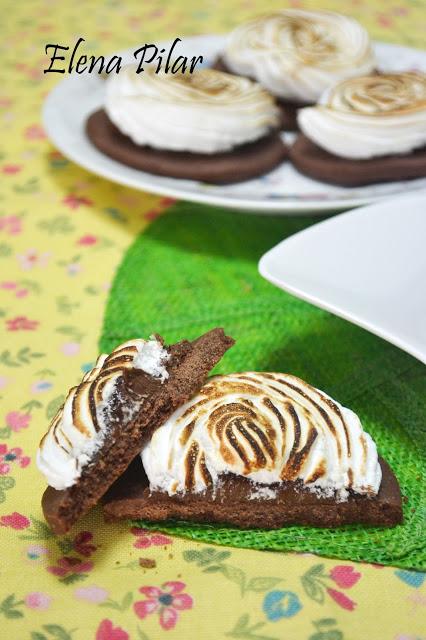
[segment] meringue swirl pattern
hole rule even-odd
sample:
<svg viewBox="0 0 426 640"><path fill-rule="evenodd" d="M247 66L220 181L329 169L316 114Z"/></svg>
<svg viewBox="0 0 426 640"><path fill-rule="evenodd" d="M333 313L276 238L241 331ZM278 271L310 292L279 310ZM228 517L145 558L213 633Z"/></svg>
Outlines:
<svg viewBox="0 0 426 640"><path fill-rule="evenodd" d="M119 381L126 369L137 368L145 370L141 359L149 346L148 369L153 370L152 353L154 340L135 339L127 342L118 347L109 355L100 355L95 365L84 377L78 386L71 388L63 405L54 417L46 434L41 441L37 456L37 466L45 476L49 485L59 490L72 486L80 477L83 467L88 464L107 436L110 418L109 411ZM143 399L132 396L131 403L122 410L122 419L131 420L142 404ZM160 344L156 343L160 349L156 348L158 364L162 365L166 358L163 351L167 354ZM161 367L160 374L164 375Z"/></svg>
<svg viewBox="0 0 426 640"><path fill-rule="evenodd" d="M426 75L421 73L410 73L406 73L373 75L344 81L323 94L317 106L301 109L298 114L298 123L303 133L320 147L333 154L344 158L365 159L380 156L409 153L426 145Z"/></svg>
<svg viewBox="0 0 426 640"><path fill-rule="evenodd" d="M376 447L370 436L364 431L356 414L340 405L325 394L299 379L289 374L248 372L214 377L207 382L197 396L176 411L163 426L158 429L142 452L142 461L152 489L160 490L172 495L176 493L201 492L216 485L224 474L230 473L247 477L255 483L266 486L283 481L299 481L308 488L326 495L335 495L341 500L347 499L349 490L355 493L376 495L380 487L381 473Z"/></svg>
<svg viewBox="0 0 426 640"><path fill-rule="evenodd" d="M326 88L346 78L370 73L375 68L375 59L367 32L356 20L334 12L287 9L255 19L241 25L230 34L222 57L228 69L234 73L252 77L273 94L284 99L308 103L315 102Z"/></svg>
<svg viewBox="0 0 426 640"><path fill-rule="evenodd" d="M105 108L109 118L121 132L130 137L135 144L166 150L211 154L230 150L239 145L254 141L266 135L279 124L279 113L273 98L256 83L248 79L209 69L203 69L190 74L175 74L155 73L153 68L146 69L143 74L136 75L134 66L129 66L108 80Z"/></svg>

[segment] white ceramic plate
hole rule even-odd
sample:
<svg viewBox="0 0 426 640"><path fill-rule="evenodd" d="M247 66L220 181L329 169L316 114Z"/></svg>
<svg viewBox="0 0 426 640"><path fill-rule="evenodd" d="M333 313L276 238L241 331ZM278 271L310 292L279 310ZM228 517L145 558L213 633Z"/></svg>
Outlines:
<svg viewBox="0 0 426 640"><path fill-rule="evenodd" d="M363 327L387 340L426 363L426 189L416 194L400 197L347 212L317 224L284 240L261 258L259 268L261 275L272 283L294 295Z"/></svg>
<svg viewBox="0 0 426 640"><path fill-rule="evenodd" d="M63 154L87 170L118 183L138 189L181 199L238 209L269 213L317 213L346 209L410 190L414 190L426 185L426 179L377 185L353 189L336 187L312 180L299 174L288 161L263 177L234 185L214 186L194 181L161 177L127 167L101 153L88 140L84 131L85 122L89 114L102 106L104 97L104 80L96 74L81 75L72 74L54 88L46 100L43 111L44 126L50 138ZM426 52L387 44L377 43L375 47L381 70L426 69ZM224 36L199 36L186 38L178 46L177 55L203 55L206 65L211 64L223 46ZM133 49L119 53L125 63L133 62ZM171 42L164 42L158 46L168 49Z"/></svg>

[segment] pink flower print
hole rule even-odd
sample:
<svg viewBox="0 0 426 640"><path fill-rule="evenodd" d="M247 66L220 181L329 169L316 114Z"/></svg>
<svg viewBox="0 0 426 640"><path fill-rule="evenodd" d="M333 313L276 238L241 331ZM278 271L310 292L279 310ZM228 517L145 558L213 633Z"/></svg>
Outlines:
<svg viewBox="0 0 426 640"><path fill-rule="evenodd" d="M61 345L61 350L65 356L74 356L78 354L80 350L80 344L75 342L69 342Z"/></svg>
<svg viewBox="0 0 426 640"><path fill-rule="evenodd" d="M97 243L97 237L93 235L89 234L83 235L85 236L80 237L76 244L84 246L89 246L93 245Z"/></svg>
<svg viewBox="0 0 426 640"><path fill-rule="evenodd" d="M10 107L13 103L13 102L10 98L4 97L0 97L0 108L6 108Z"/></svg>
<svg viewBox="0 0 426 640"><path fill-rule="evenodd" d="M147 548L151 546L162 546L172 544L172 539L162 534L149 531L149 530L133 527L130 532L137 537L137 538L133 545L136 548Z"/></svg>
<svg viewBox="0 0 426 640"><path fill-rule="evenodd" d="M91 585L86 587L80 587L74 591L74 596L79 599L85 600L95 604L99 604L105 601L108 597L109 593L104 589L95 585Z"/></svg>
<svg viewBox="0 0 426 640"><path fill-rule="evenodd" d="M164 197L160 199L160 204L165 207L170 206L176 202L177 202L177 200L173 198L169 197Z"/></svg>
<svg viewBox="0 0 426 640"><path fill-rule="evenodd" d="M31 140L42 140L46 139L46 135L43 129L40 125L35 124L26 128L24 134L26 139Z"/></svg>
<svg viewBox="0 0 426 640"><path fill-rule="evenodd" d="M170 581L161 585L161 589L154 586L144 586L138 590L147 597L147 599L135 602L133 606L135 613L141 620L153 613L158 612L160 625L165 631L174 628L178 620L179 615L178 611L191 609L193 605L193 601L190 595L182 592L186 585L182 582L176 581Z"/></svg>
<svg viewBox="0 0 426 640"><path fill-rule="evenodd" d="M9 450L6 444L0 444L0 475L5 475L9 473L11 464L14 463L18 463L21 468L25 468L29 465L31 460L30 457L21 455L23 454L22 448L16 447Z"/></svg>
<svg viewBox="0 0 426 640"><path fill-rule="evenodd" d="M34 320L30 320L25 316L17 316L14 318L6 320L6 326L8 331L18 331L25 330L25 331L38 329L39 322Z"/></svg>
<svg viewBox="0 0 426 640"><path fill-rule="evenodd" d="M1 167L1 170L3 174L10 175L14 175L18 173L22 170L22 165L12 164L6 164Z"/></svg>
<svg viewBox="0 0 426 640"><path fill-rule="evenodd" d="M97 546L90 543L93 539L93 534L88 531L82 531L76 535L73 541L73 549L81 555L88 557L97 550Z"/></svg>
<svg viewBox="0 0 426 640"><path fill-rule="evenodd" d="M2 389L6 387L9 381L5 376L0 376L0 389Z"/></svg>
<svg viewBox="0 0 426 640"><path fill-rule="evenodd" d="M46 594L39 592L33 592L26 595L24 601L26 606L32 609L45 610L49 607L52 600L52 597Z"/></svg>
<svg viewBox="0 0 426 640"><path fill-rule="evenodd" d="M50 253L47 252L40 254L34 249L29 249L23 254L17 256L19 262L22 270L30 270L37 266L44 267L48 264Z"/></svg>
<svg viewBox="0 0 426 640"><path fill-rule="evenodd" d="M93 205L93 201L86 197L82 196L78 196L74 194L68 194L62 201L66 206L73 210L78 209L81 205L91 206Z"/></svg>
<svg viewBox="0 0 426 640"><path fill-rule="evenodd" d="M31 414L27 413L22 413L18 411L12 411L5 415L5 421L7 426L14 432L18 432L22 429L27 428L31 420Z"/></svg>
<svg viewBox="0 0 426 640"><path fill-rule="evenodd" d="M334 601L341 607L346 610L351 611L356 607L356 603L349 598L343 593L339 591L329 588L327 588L327 592Z"/></svg>
<svg viewBox="0 0 426 640"><path fill-rule="evenodd" d="M392 13L397 16L404 16L408 15L410 10L409 9L408 7L400 6L393 8Z"/></svg>
<svg viewBox="0 0 426 640"><path fill-rule="evenodd" d="M38 31L43 33L48 32L52 30L52 25L48 24L40 24L38 27Z"/></svg>
<svg viewBox="0 0 426 640"><path fill-rule="evenodd" d="M10 235L17 235L21 233L22 229L21 218L14 215L8 216L0 216L0 230L4 231Z"/></svg>
<svg viewBox="0 0 426 640"><path fill-rule="evenodd" d="M108 619L104 619L100 624L97 630L95 640L129 640L129 634L120 627L114 627L112 621Z"/></svg>
<svg viewBox="0 0 426 640"><path fill-rule="evenodd" d="M0 285L1 288L7 290L12 290L16 288L16 283L11 281L3 281Z"/></svg>
<svg viewBox="0 0 426 640"><path fill-rule="evenodd" d="M65 577L71 574L81 574L89 572L93 569L93 563L90 561L82 562L80 558L64 556L58 560L56 565L47 567L47 571L56 576L61 577Z"/></svg>
<svg viewBox="0 0 426 640"><path fill-rule="evenodd" d="M379 25L385 28L391 28L393 25L393 19L385 14L379 14L377 18L377 21Z"/></svg>
<svg viewBox="0 0 426 640"><path fill-rule="evenodd" d="M17 512L14 512L8 515L4 515L0 517L0 526L10 527L16 530L21 530L30 527L30 520L25 516ZM0 445L0 447L4 447L4 445Z"/></svg>
<svg viewBox="0 0 426 640"><path fill-rule="evenodd" d="M44 557L48 555L49 551L46 547L39 545L33 544L28 547L24 552L25 559L31 563L43 561Z"/></svg>
<svg viewBox="0 0 426 640"><path fill-rule="evenodd" d="M335 582L338 587L343 588L350 588L356 584L361 577L360 573L355 571L352 566L340 565L335 567L331 570L330 575L331 579Z"/></svg>
<svg viewBox="0 0 426 640"><path fill-rule="evenodd" d="M146 212L143 216L145 220L149 221L153 221L160 216L163 211L161 208L155 208Z"/></svg>

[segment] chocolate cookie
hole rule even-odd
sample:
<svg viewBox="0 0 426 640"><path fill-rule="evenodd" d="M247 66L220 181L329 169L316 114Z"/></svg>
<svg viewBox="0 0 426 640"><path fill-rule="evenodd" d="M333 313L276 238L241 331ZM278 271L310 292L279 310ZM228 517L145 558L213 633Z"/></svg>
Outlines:
<svg viewBox="0 0 426 640"><path fill-rule="evenodd" d="M187 401L203 384L211 368L217 363L228 348L233 345L233 340L225 335L222 329L214 329L192 342L184 341L167 348L169 356L167 363L168 378L162 381L134 367L121 370L113 400L108 410L108 430L99 448L81 470L81 474L73 485L61 491L49 486L44 493L42 500L43 512L53 531L58 534L66 533L75 522L90 509L125 470L157 428L183 403ZM99 415L93 406L106 381L108 372L114 372L129 356L119 350L113 352L114 360L106 360L91 378L85 378L84 384L92 383L95 387L81 393L87 395L94 422L98 427ZM80 397L71 405L76 428L84 433L84 423L75 415L82 401ZM48 431L54 443L60 444L54 427L61 418L61 410ZM74 390L74 399L80 387Z"/></svg>
<svg viewBox="0 0 426 640"><path fill-rule="evenodd" d="M286 100L276 97L276 102L280 110L281 129L285 131L298 131L299 129L297 121L297 113L300 108L310 105L310 103L299 102ZM231 74L233 73L226 65L220 55L215 61L211 68ZM255 80L253 77L249 79Z"/></svg>
<svg viewBox="0 0 426 640"><path fill-rule="evenodd" d="M202 493L187 493L170 496L166 493L156 491L150 492L148 481L139 458L132 463L122 478L113 486L105 497L103 510L107 520L125 519L154 521L177 520L227 524L242 528L265 528L272 529L294 524L328 528L357 523L373 526L394 526L402 522L401 496L398 483L390 467L383 459L379 459L382 472L382 481L378 495L371 497L351 493L346 501L340 502L332 497L324 497L308 490L296 482L282 482L267 487L273 497L265 497L260 485L256 485L245 477L226 474L214 491L208 489Z"/></svg>
<svg viewBox="0 0 426 640"><path fill-rule="evenodd" d="M379 157L363 160L356 160L339 157L321 148L308 139L305 135L300 134L290 150L290 158L296 168L302 173L316 180L345 187L355 187L384 182L397 181L426 177L426 148L422 148L408 154Z"/></svg>
<svg viewBox="0 0 426 640"><path fill-rule="evenodd" d="M288 150L282 141L278 132L272 132L267 136L253 142L242 145L230 151L212 154L202 154L187 152L160 150L145 146L138 146L128 137L122 134L109 119L105 111L102 109L92 114L87 120L86 133L93 144L101 151L112 158L130 167L158 175L184 179L196 180L207 183L216 184L235 183L257 177L272 170L288 157Z"/></svg>

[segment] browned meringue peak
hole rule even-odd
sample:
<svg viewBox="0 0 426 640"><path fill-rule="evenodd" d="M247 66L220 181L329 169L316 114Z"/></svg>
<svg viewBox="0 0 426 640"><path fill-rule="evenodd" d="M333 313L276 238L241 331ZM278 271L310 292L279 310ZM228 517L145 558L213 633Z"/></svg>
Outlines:
<svg viewBox="0 0 426 640"><path fill-rule="evenodd" d="M354 78L341 82L330 91L323 102L325 107L343 112L379 116L390 115L394 116L408 114L426 109L426 75L421 73L406 72L404 73L380 74Z"/></svg>
<svg viewBox="0 0 426 640"><path fill-rule="evenodd" d="M120 345L110 355L104 354L99 357L93 369L86 373L79 385L71 388L63 405L54 417L46 434L41 441L37 456L38 467L46 477L49 484L57 489L63 489L75 483L84 465L88 463L95 452L102 444L107 431L110 403L117 388L117 384L127 369L141 369L160 380L164 372L162 364L167 358L167 351L155 340L135 339ZM120 416L121 420L130 420L135 412L140 408L143 397L135 397L131 405L121 408ZM132 397L132 390L129 386L127 393ZM145 363L141 363L141 356L144 356Z"/></svg>

